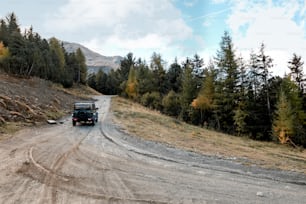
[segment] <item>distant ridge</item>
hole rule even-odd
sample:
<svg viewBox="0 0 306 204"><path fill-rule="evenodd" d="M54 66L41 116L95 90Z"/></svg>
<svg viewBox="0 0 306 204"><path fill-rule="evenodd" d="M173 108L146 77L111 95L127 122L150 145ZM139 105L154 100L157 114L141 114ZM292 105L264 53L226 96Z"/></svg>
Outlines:
<svg viewBox="0 0 306 204"><path fill-rule="evenodd" d="M104 56L89 49L81 44L68 42L62 41L63 45L65 49L68 53L73 52L74 52L79 48L80 48L86 58L86 64L88 68L88 73L96 73L100 70L101 70L107 73L112 69L116 70L120 67L120 63L123 58L124 57L118 56Z"/></svg>

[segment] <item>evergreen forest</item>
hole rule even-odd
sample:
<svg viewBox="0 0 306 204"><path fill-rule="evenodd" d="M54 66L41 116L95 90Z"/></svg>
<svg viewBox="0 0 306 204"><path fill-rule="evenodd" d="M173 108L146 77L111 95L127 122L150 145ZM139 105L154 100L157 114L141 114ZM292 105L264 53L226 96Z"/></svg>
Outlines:
<svg viewBox="0 0 306 204"><path fill-rule="evenodd" d="M48 40L42 38L38 33L34 32L32 27L22 33L15 14L11 13L4 19L0 19L0 70L7 73L25 77L30 77L34 76L54 82L62 84L65 87L71 87L75 83L86 84L87 76L86 60L81 50L79 49L74 53L67 53L60 41L55 38L54 37Z"/></svg>

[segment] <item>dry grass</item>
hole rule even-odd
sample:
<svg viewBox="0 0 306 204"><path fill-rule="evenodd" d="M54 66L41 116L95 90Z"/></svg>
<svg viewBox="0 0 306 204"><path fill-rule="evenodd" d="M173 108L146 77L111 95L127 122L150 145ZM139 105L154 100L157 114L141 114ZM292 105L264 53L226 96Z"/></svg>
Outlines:
<svg viewBox="0 0 306 204"><path fill-rule="evenodd" d="M15 132L23 128L31 126L32 124L20 122L6 122L6 123L0 126L0 140L12 137Z"/></svg>
<svg viewBox="0 0 306 204"><path fill-rule="evenodd" d="M114 97L112 105L112 110L114 114L114 121L119 124L129 133L149 140L161 142L180 148L209 155L215 155L233 159L242 162L246 165L259 165L267 168L271 168L296 171L306 173L306 151L303 149L294 149L294 148L270 142L263 142L251 140L247 138L231 136L202 128L186 124L178 120L162 115L158 112L150 110L120 97Z"/></svg>

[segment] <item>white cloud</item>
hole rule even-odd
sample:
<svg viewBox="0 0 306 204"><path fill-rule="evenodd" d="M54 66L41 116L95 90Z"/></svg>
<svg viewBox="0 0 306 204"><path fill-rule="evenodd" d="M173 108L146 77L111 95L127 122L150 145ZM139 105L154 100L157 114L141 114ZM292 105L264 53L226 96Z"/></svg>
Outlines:
<svg viewBox="0 0 306 204"><path fill-rule="evenodd" d="M271 1L263 1L255 3L244 2L238 1L234 1L233 4L232 12L227 22L233 34L233 39L235 44L239 50L244 51L253 49L255 50L259 47L261 43L265 43L267 52L274 60L275 67L273 71L275 74L282 75L286 72L288 73L287 67L287 63L291 58L293 53L296 53L306 60L306 41L305 24L302 20L300 24L293 20L299 12L300 14L300 8L305 9L305 5L300 5L297 1L283 2L279 2L276 4Z"/></svg>
<svg viewBox="0 0 306 204"><path fill-rule="evenodd" d="M147 35L139 38L131 39L133 38L127 39L123 39L117 36L111 36L108 38L103 40L103 42L99 39L92 39L89 41L85 41L82 43L86 46L90 47L95 50L100 51L100 52L107 49L111 47L118 49L123 49L121 50L129 51L129 49L135 50L144 49L160 49L166 46L168 43L166 38L161 38L161 36L153 34L149 34Z"/></svg>
<svg viewBox="0 0 306 204"><path fill-rule="evenodd" d="M213 4L220 4L226 2L228 0L211 0Z"/></svg>
<svg viewBox="0 0 306 204"><path fill-rule="evenodd" d="M197 1L199 0L184 0L184 5L187 7L192 7L199 2Z"/></svg>
<svg viewBox="0 0 306 204"><path fill-rule="evenodd" d="M174 47L178 41L183 41L193 36L193 31L183 20L180 11L174 7L172 0L156 0L152 1L140 0L127 0L123 1L115 0L69 0L67 4L57 11L54 14L46 24L51 30L57 30L57 32L66 33L66 41L70 37L83 37L80 41L84 42L86 46L100 52L101 54L108 55L112 52L118 52L113 54L121 54L122 50L133 52L139 50L144 50L155 49L162 50L168 47Z"/></svg>
<svg viewBox="0 0 306 204"><path fill-rule="evenodd" d="M113 56L115 55L126 56L127 53L132 52L136 58L141 58L144 60L149 61L154 51L161 54L164 60L174 60L174 55L179 57L179 53L183 53L183 50L180 51L177 46L168 46L169 43L166 38L162 38L161 36L153 34L149 34L136 39L123 39L117 36L110 36L109 38L101 40L100 38L93 39L89 41L85 41L81 42L81 44L97 52L103 54L106 50L108 55Z"/></svg>
<svg viewBox="0 0 306 204"><path fill-rule="evenodd" d="M60 29L71 30L76 30L85 27L98 25L102 25L106 27L112 26L116 26L116 23L119 23L128 16L131 11L135 10L139 10L140 2L136 0L123 1L118 4L118 1L102 0L93 0L89 1L83 0L69 0L67 4L62 7L59 11L54 14L53 19L49 22Z"/></svg>

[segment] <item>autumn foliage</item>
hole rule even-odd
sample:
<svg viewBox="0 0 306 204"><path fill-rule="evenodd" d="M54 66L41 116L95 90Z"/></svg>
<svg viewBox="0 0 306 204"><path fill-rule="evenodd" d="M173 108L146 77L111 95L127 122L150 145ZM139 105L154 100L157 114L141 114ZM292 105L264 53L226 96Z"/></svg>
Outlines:
<svg viewBox="0 0 306 204"><path fill-rule="evenodd" d="M2 41L0 41L0 60L5 58L9 56L9 52L8 48L5 47Z"/></svg>
<svg viewBox="0 0 306 204"><path fill-rule="evenodd" d="M125 91L129 98L135 99L137 95L137 87L136 72L134 68L135 67L131 67L129 73L128 80L127 82Z"/></svg>
<svg viewBox="0 0 306 204"><path fill-rule="evenodd" d="M277 106L276 114L273 126L274 135L276 136L281 144L285 144L292 140L289 138L291 138L293 134L293 117L292 110L290 104L287 99L284 92L282 90L279 97L279 100Z"/></svg>

